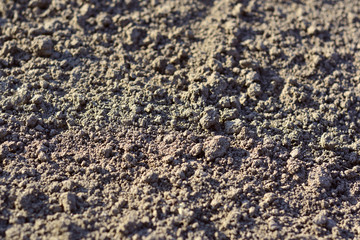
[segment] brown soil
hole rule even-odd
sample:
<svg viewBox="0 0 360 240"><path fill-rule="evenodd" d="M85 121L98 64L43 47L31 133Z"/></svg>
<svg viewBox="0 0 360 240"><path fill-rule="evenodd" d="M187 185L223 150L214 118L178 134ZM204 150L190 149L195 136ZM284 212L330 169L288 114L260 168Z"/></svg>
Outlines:
<svg viewBox="0 0 360 240"><path fill-rule="evenodd" d="M327 0L267 0L186 0L182 1L160 0L30 0L0 0L0 239L278 239L360 239L360 233L360 51L360 2L352 0L335 1Z"/></svg>

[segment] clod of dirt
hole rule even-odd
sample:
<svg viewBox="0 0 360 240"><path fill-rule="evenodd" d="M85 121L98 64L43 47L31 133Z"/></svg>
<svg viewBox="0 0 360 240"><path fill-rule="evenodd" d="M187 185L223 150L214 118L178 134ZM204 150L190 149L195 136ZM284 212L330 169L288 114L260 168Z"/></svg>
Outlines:
<svg viewBox="0 0 360 240"><path fill-rule="evenodd" d="M47 153L43 152L45 151L40 151L40 154L39 152L38 157L39 161L44 162L48 161L50 158Z"/></svg>
<svg viewBox="0 0 360 240"><path fill-rule="evenodd" d="M154 69L160 72L164 72L166 67L168 63L168 60L164 57L160 57L156 58L153 62L152 65Z"/></svg>
<svg viewBox="0 0 360 240"><path fill-rule="evenodd" d="M244 126L244 124L240 119L236 119L234 120L225 122L225 131L230 134L236 133L236 134L240 133L240 132Z"/></svg>
<svg viewBox="0 0 360 240"><path fill-rule="evenodd" d="M37 7L43 9L44 9L48 8L49 4L50 6L51 0L32 0L30 1L28 6L31 8L33 8Z"/></svg>
<svg viewBox="0 0 360 240"><path fill-rule="evenodd" d="M26 123L27 126L31 128L35 127L36 126L38 122L38 118L34 115L30 115L27 120Z"/></svg>
<svg viewBox="0 0 360 240"><path fill-rule="evenodd" d="M39 37L35 37L33 42L32 45L32 49L36 55L43 57L49 57L52 55L53 51L53 44L52 40L48 37L42 36L37 36Z"/></svg>
<svg viewBox="0 0 360 240"><path fill-rule="evenodd" d="M272 231L279 230L280 228L280 226L277 222L274 217L271 217L268 221L268 225L270 230Z"/></svg>
<svg viewBox="0 0 360 240"><path fill-rule="evenodd" d="M190 154L195 157L199 156L202 153L203 149L203 144L201 143L197 143L199 144L195 144L192 148L191 147Z"/></svg>
<svg viewBox="0 0 360 240"><path fill-rule="evenodd" d="M329 229L334 228L332 227L336 226L336 222L333 220L327 217L327 211L325 210L321 210L319 214L316 215L313 221L314 223L315 224L322 227L327 227Z"/></svg>
<svg viewBox="0 0 360 240"><path fill-rule="evenodd" d="M209 160L213 160L219 157L222 157L226 153L230 146L230 143L228 138L223 136L216 136L204 142L203 150L205 154L205 157Z"/></svg>
<svg viewBox="0 0 360 240"><path fill-rule="evenodd" d="M322 188L329 189L327 188L331 187L332 181L332 179L328 172L323 168L319 166L317 167L316 167L311 171L310 172L308 178L308 184L313 187L318 188Z"/></svg>
<svg viewBox="0 0 360 240"><path fill-rule="evenodd" d="M211 107L208 108L203 111L203 115L200 120L200 122L199 122L203 129L209 129L217 124L219 120L219 115L216 109Z"/></svg>
<svg viewBox="0 0 360 240"><path fill-rule="evenodd" d="M137 27L131 27L127 32L127 39L129 44L134 44L136 45L141 43L142 39L144 39L145 38L147 33L144 29Z"/></svg>
<svg viewBox="0 0 360 240"><path fill-rule="evenodd" d="M60 204L63 208L65 212L69 213L73 213L76 209L76 196L73 194L68 192L66 193L61 194L60 199L59 197L59 202Z"/></svg>
<svg viewBox="0 0 360 240"><path fill-rule="evenodd" d="M296 149L294 149L290 152L290 156L294 158L296 158L300 156L300 151L297 147Z"/></svg>
<svg viewBox="0 0 360 240"><path fill-rule="evenodd" d="M2 128L0 128L0 140L1 140L6 137L6 136L8 133L8 131L6 129Z"/></svg>
<svg viewBox="0 0 360 240"><path fill-rule="evenodd" d="M80 1L48 0L2 0L0 7L0 239L264 239L358 239L360 235L359 195L360 191L360 50L360 1L349 0L337 1L321 0L317 1L203 0L179 1L162 0Z"/></svg>
<svg viewBox="0 0 360 240"><path fill-rule="evenodd" d="M159 177L160 176L156 173L152 171L150 171L145 175L143 176L142 180L143 182L151 184L157 182Z"/></svg>
<svg viewBox="0 0 360 240"><path fill-rule="evenodd" d="M324 148L330 150L334 149L334 148L336 145L335 136L331 133L325 133L321 136L320 141L320 145Z"/></svg>
<svg viewBox="0 0 360 240"><path fill-rule="evenodd" d="M247 91L247 95L251 98L255 99L262 93L260 84L256 83L251 83L248 88Z"/></svg>

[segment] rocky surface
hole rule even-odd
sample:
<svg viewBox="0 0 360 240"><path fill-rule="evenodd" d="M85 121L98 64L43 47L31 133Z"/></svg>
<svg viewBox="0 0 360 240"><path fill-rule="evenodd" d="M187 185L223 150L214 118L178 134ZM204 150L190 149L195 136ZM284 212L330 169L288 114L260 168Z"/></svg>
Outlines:
<svg viewBox="0 0 360 240"><path fill-rule="evenodd" d="M360 3L352 0L334 1L185 0L181 1L153 0L88 1L72 0L36 0L26 1L0 0L0 237L6 239L300 239L356 239L360 237L360 135Z"/></svg>

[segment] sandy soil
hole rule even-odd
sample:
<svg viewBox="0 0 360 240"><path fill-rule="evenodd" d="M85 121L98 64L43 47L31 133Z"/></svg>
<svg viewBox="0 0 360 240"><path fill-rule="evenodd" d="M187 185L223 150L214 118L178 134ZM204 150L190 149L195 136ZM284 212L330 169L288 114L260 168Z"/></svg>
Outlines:
<svg viewBox="0 0 360 240"><path fill-rule="evenodd" d="M360 239L360 51L360 2L352 0L337 1L325 0L239 0L183 0L179 1L163 0L0 0L0 239L298 239Z"/></svg>

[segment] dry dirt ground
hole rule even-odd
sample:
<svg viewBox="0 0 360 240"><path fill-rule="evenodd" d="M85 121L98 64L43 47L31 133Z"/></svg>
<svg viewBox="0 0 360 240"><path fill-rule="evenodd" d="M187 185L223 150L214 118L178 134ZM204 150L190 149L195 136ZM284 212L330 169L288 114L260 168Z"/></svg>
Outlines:
<svg viewBox="0 0 360 240"><path fill-rule="evenodd" d="M360 42L360 1L302 0L180 0L30 0L0 0L0 239L298 239L360 239Z"/></svg>

